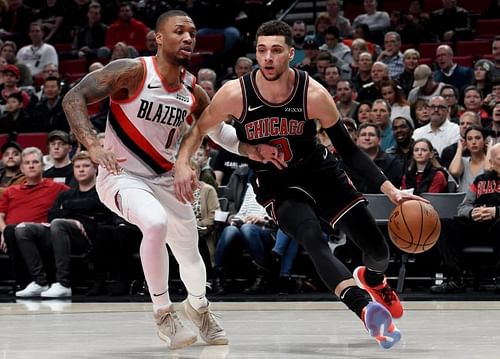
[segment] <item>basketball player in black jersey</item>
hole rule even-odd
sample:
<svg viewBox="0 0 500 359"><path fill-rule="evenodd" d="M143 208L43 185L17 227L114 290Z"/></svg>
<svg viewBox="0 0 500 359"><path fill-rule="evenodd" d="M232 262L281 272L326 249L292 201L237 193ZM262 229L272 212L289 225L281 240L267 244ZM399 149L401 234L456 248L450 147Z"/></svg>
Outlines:
<svg viewBox="0 0 500 359"><path fill-rule="evenodd" d="M369 332L383 348L391 348L402 336L391 319L402 317L403 309L395 292L389 287L383 274L388 265L389 249L385 239L367 209L365 200L355 188L326 148L316 143L315 118L319 121L347 165L360 172L363 177L372 181L395 203L419 197L404 193L393 186L367 156L355 145L341 121L333 99L326 89L304 72L290 68L289 63L294 54L290 27L285 22L271 21L261 25L257 33L256 52L259 68L237 80L230 81L219 90L181 145L176 165L175 183L177 198L183 202L193 200L192 186L196 184L196 176L189 166L189 159L199 146L203 137L228 116L234 117L235 131L225 133L225 138L236 135L241 143L256 145L262 154L260 162L251 157L250 163L255 173L252 182L258 200L286 233L304 246L326 286L340 298L364 323ZM363 252L365 266L357 268L354 275L332 253L322 237L321 221L337 227L346 232ZM369 301L364 290L368 292L375 302Z"/></svg>

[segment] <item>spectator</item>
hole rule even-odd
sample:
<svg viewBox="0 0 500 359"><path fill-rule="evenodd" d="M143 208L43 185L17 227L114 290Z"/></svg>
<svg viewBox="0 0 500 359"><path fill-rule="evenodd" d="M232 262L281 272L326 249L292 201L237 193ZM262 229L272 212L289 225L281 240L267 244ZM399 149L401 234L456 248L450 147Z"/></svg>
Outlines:
<svg viewBox="0 0 500 359"><path fill-rule="evenodd" d="M464 111L470 111L475 113L479 116L481 120L481 125L484 127L488 127L490 120L489 114L482 108L483 99L480 91L476 87L472 86L467 86L464 90Z"/></svg>
<svg viewBox="0 0 500 359"><path fill-rule="evenodd" d="M33 123L28 111L23 108L23 98L21 93L17 92L9 95L6 102L5 109L6 113L0 117L0 133L8 134L13 132L24 133L28 132L32 132L33 127Z"/></svg>
<svg viewBox="0 0 500 359"><path fill-rule="evenodd" d="M73 177L73 167L69 155L72 148L68 133L56 129L48 134L48 140L49 156L52 166L45 169L43 174L45 178L51 178L56 182L60 182L72 187L77 187Z"/></svg>
<svg viewBox="0 0 500 359"><path fill-rule="evenodd" d="M430 19L429 14L424 12L424 0L410 0L409 3L408 12L406 16L406 21L403 28L400 33L404 43L417 45L423 42L436 42L437 38L435 34L432 33L429 24Z"/></svg>
<svg viewBox="0 0 500 359"><path fill-rule="evenodd" d="M324 50L330 52L330 54L344 62L349 64L352 63L352 57L350 48L341 41L340 36L339 29L333 26L331 26L325 30L324 35L325 43L320 46L320 50Z"/></svg>
<svg viewBox="0 0 500 359"><path fill-rule="evenodd" d="M242 156L237 155L222 148L221 148L216 156L212 167L215 173L218 186L223 186L227 184L234 170L238 168L247 166L247 158Z"/></svg>
<svg viewBox="0 0 500 359"><path fill-rule="evenodd" d="M430 26L433 32L438 35L440 41L450 41L467 40L471 38L471 30L470 17L468 11L462 8L457 6L457 0L442 0L443 4L443 8L436 10L431 14L430 21Z"/></svg>
<svg viewBox="0 0 500 359"><path fill-rule="evenodd" d="M450 113L449 114L450 120L453 122L458 123L460 114L464 111L464 108L458 104L458 98L459 96L458 89L452 85L446 85L441 88L440 95L445 98L448 104Z"/></svg>
<svg viewBox="0 0 500 359"><path fill-rule="evenodd" d="M364 52L368 52L368 47L366 42L364 39L358 38L360 39L356 39L352 40L350 47L351 47L352 62L350 64L352 72L352 76L353 76L357 75L359 66L359 62L360 54Z"/></svg>
<svg viewBox="0 0 500 359"><path fill-rule="evenodd" d="M2 40L10 40L19 45L23 45L29 42L29 38L27 36L31 22L33 21L36 10L29 6L24 4L23 0L9 0L9 10L1 19L3 31L0 32L0 36Z"/></svg>
<svg viewBox="0 0 500 359"><path fill-rule="evenodd" d="M357 109L357 112L355 118L358 124L361 124L367 122L372 122L371 117L371 102L369 101L363 101L365 102L360 102L360 104Z"/></svg>
<svg viewBox="0 0 500 359"><path fill-rule="evenodd" d="M362 88L359 92L358 101L373 101L382 98L380 85L383 80L389 80L388 71L388 66L381 62L375 62L371 68L371 72L370 73L372 82L365 85Z"/></svg>
<svg viewBox="0 0 500 359"><path fill-rule="evenodd" d="M33 77L36 77L41 74L42 70L46 64L51 63L58 65L58 57L55 48L51 45L44 42L44 32L40 23L30 23L29 36L31 40L31 45L27 45L18 50L17 57L18 61L28 66Z"/></svg>
<svg viewBox="0 0 500 359"><path fill-rule="evenodd" d="M3 167L0 171L0 198L4 192L7 187L23 182L25 178L20 168L21 164L21 156L22 148L17 142L9 141L2 145L1 149L2 157L1 156Z"/></svg>
<svg viewBox="0 0 500 359"><path fill-rule="evenodd" d="M490 133L490 139L489 137L490 144L493 144L500 143L500 102L497 102L493 109L492 121L488 129L489 129Z"/></svg>
<svg viewBox="0 0 500 359"><path fill-rule="evenodd" d="M68 34L62 26L65 15L64 3L60 0L45 0L45 3L41 6L40 10L36 15L35 21L40 22L45 34L44 41L51 44L66 42L69 38Z"/></svg>
<svg viewBox="0 0 500 359"><path fill-rule="evenodd" d="M364 86L369 84L372 82L371 75L371 71L373 64L373 59L372 55L368 52L362 52L359 56L357 72L356 73L352 80L354 87L358 93L364 88Z"/></svg>
<svg viewBox="0 0 500 359"><path fill-rule="evenodd" d="M429 140L439 155L441 155L442 150L446 147L458 141L460 137L460 131L458 125L449 121L448 116L448 106L446 100L440 96L433 96L429 102L429 108L431 112L430 120L429 124L419 128L414 131L413 138L416 140L421 138L425 138Z"/></svg>
<svg viewBox="0 0 500 359"><path fill-rule="evenodd" d="M88 5L88 9L86 13L87 21L83 26L77 28L72 45L72 52L75 57L91 59L98 57L98 50L104 47L108 26L101 22L101 4L94 2ZM107 55L105 50L103 55Z"/></svg>
<svg viewBox="0 0 500 359"><path fill-rule="evenodd" d="M305 39L306 31L306 23L302 20L295 20L292 26L293 46L295 50L294 56L290 63L290 67L294 67L301 63L305 56L305 53L303 47Z"/></svg>
<svg viewBox="0 0 500 359"><path fill-rule="evenodd" d="M453 51L449 45L440 45L436 51L436 59L439 69L434 72L433 76L436 81L452 85L461 91L466 86L470 84L473 78L473 72L470 68L453 63Z"/></svg>
<svg viewBox="0 0 500 359"><path fill-rule="evenodd" d="M500 79L500 36L496 36L493 41L492 44L492 53L493 61L495 65L494 70L494 78L496 79Z"/></svg>
<svg viewBox="0 0 500 359"><path fill-rule="evenodd" d="M416 67L414 73L414 79L413 88L410 92L408 98L410 104L414 104L418 99L429 100L433 97L440 94L441 90L445 84L441 82L437 82L432 76L432 71L429 66L423 64ZM418 125L415 127L419 127Z"/></svg>
<svg viewBox="0 0 500 359"><path fill-rule="evenodd" d="M385 152L380 148L381 136L380 128L374 124L368 123L364 123L359 126L357 144L375 163L384 173L387 177L395 186L399 188L403 171L401 162L394 156ZM347 172L358 190L363 193L381 193L379 188L368 183L367 183L366 179L361 178L347 167Z"/></svg>
<svg viewBox="0 0 500 359"><path fill-rule="evenodd" d="M1 91L0 102L0 108L3 109L6 104L8 97L13 94L18 94L21 96L22 104L24 109L29 110L30 108L31 97L27 92L18 87L18 83L20 75L19 69L14 65L6 65L2 71L4 79L3 87Z"/></svg>
<svg viewBox="0 0 500 359"><path fill-rule="evenodd" d="M477 61L474 65L474 77L471 83L471 85L475 86L480 92L483 98L487 96L491 92L492 88L492 83L494 79L494 65L492 61L482 59Z"/></svg>
<svg viewBox="0 0 500 359"><path fill-rule="evenodd" d="M78 187L59 193L49 212L50 225L43 223L26 222L16 227L15 233L20 251L27 265L34 282L39 286L43 287L48 284L47 274L43 269L39 248L52 248L55 261L56 276L55 281L48 289L41 292L40 296L51 298L68 297L72 295L70 272L70 254L77 254L82 255L91 251L91 238L94 238L99 225L108 223L112 213L100 202L95 187L97 167L92 161L88 153L84 151L74 156L74 175L78 183ZM36 286L34 291L28 286L26 290L17 292L16 296L21 297L37 295Z"/></svg>
<svg viewBox="0 0 500 359"><path fill-rule="evenodd" d="M21 152L21 169L27 179L22 183L8 187L0 198L0 230L2 234L0 238L0 247L5 253L6 249L13 265L13 270L17 284L23 287L28 285L22 293L36 295L49 288L44 283L33 282L26 268L17 244L18 243L15 231L20 223L25 222L47 223L49 210L60 192L67 190L67 186L42 177L43 166L42 153L38 148L28 147ZM42 250L44 258L50 257L52 249L43 246Z"/></svg>
<svg viewBox="0 0 500 359"><path fill-rule="evenodd" d="M18 83L19 87L29 86L33 84L33 81L30 69L24 64L19 62L17 58L16 59L17 46L14 42L10 41L6 41L0 47L0 56L6 59L7 63L11 65L15 65L20 71L20 75Z"/></svg>
<svg viewBox="0 0 500 359"><path fill-rule="evenodd" d="M146 0L137 2L137 18L147 26L148 28L153 29L156 27L156 22L159 15L172 9L172 5L169 5L169 1L159 0Z"/></svg>
<svg viewBox="0 0 500 359"><path fill-rule="evenodd" d="M214 83L210 81L206 80L202 81L200 81L199 84L207 93L210 99L212 99L216 92Z"/></svg>
<svg viewBox="0 0 500 359"><path fill-rule="evenodd" d="M144 50L139 54L142 56L155 56L157 52L156 34L154 30L152 30L147 33L145 40L145 50Z"/></svg>
<svg viewBox="0 0 500 359"><path fill-rule="evenodd" d="M372 104L370 117L373 122L381 131L380 137L380 141L379 145L382 151L384 151L392 146L396 144L392 131L390 118L391 114L391 108L390 104L386 101L382 99L377 99Z"/></svg>
<svg viewBox="0 0 500 359"><path fill-rule="evenodd" d="M42 132L50 132L54 130L59 130L69 132L70 129L64 112L62 107L61 85L57 77L47 77L44 81L42 98L35 107L34 112L36 115L36 122L34 130Z"/></svg>
<svg viewBox="0 0 500 359"><path fill-rule="evenodd" d="M388 65L388 73L390 78L393 79L397 78L404 70L404 59L403 55L400 50L401 46L401 39L400 35L396 32L387 32L384 37L384 50L380 54L376 60Z"/></svg>
<svg viewBox="0 0 500 359"><path fill-rule="evenodd" d="M209 81L215 83L217 79L217 75L215 71L213 69L207 68L201 68L198 70L197 77L197 81L200 82L205 81Z"/></svg>
<svg viewBox="0 0 500 359"><path fill-rule="evenodd" d="M138 56L137 50L134 48L127 45L126 43L122 42L117 42L114 46L111 54L110 61L112 61L117 59L130 58L134 58Z"/></svg>
<svg viewBox="0 0 500 359"><path fill-rule="evenodd" d="M457 151L458 143L459 142L465 139L465 133L466 129L474 125L477 126L481 126L481 122L479 117L474 112L467 111L462 113L459 119L460 140L444 148L440 157L440 162L444 167L449 168L452 161ZM462 150L462 155L465 156L470 157L470 153L468 149L463 147Z"/></svg>
<svg viewBox="0 0 500 359"><path fill-rule="evenodd" d="M386 150L387 153L395 156L399 159L402 164L403 172L407 169L413 156L412 150L414 141L413 142L412 136L414 128L413 120L409 117L397 117L392 121L392 125L393 137L395 138L396 144Z"/></svg>
<svg viewBox="0 0 500 359"><path fill-rule="evenodd" d="M397 117L411 118L409 103L405 97L402 90L395 81L391 80L386 80L382 81L380 86L382 98L388 102L391 107L391 120Z"/></svg>
<svg viewBox="0 0 500 359"><path fill-rule="evenodd" d="M377 11L377 5L378 5L376 0L364 0L363 4L364 6L365 14L358 15L353 22L353 28L360 24L364 24L368 25L369 29L372 33L372 36L379 40L375 43L380 43L382 39L382 36L390 26L390 19L388 13L384 11Z"/></svg>
<svg viewBox="0 0 500 359"><path fill-rule="evenodd" d="M311 35L306 36L306 40L309 39L313 39L319 44L324 44L325 42L324 34L327 28L331 27L331 20L327 13L320 13L316 18L314 26L314 33Z"/></svg>
<svg viewBox="0 0 500 359"><path fill-rule="evenodd" d="M427 125L430 121L430 114L431 114L427 100L421 98L416 101L411 107L411 118L416 120L414 121L415 125L415 128L419 128Z"/></svg>
<svg viewBox="0 0 500 359"><path fill-rule="evenodd" d="M127 2L124 2L119 5L118 19L110 25L106 33L105 46L109 49L113 49L118 42L123 42L132 47L138 52L144 51L146 49L144 40L146 37L148 30L145 24L137 20L132 16L134 15L131 4Z"/></svg>
<svg viewBox="0 0 500 359"><path fill-rule="evenodd" d="M318 43L315 39L311 38L306 38L304 42L303 48L304 52L304 58L296 67L301 69L306 72L310 75L314 74L316 70L316 60L320 52Z"/></svg>
<svg viewBox="0 0 500 359"><path fill-rule="evenodd" d="M481 126L473 125L465 129L464 135L464 139L460 139L457 144L457 149L454 157L449 167L449 173L459 181L458 192L466 192L469 187L477 176L484 172L486 161L486 153L487 149L486 140L486 133ZM465 148L470 152L470 157L464 156L463 152Z"/></svg>
<svg viewBox="0 0 500 359"><path fill-rule="evenodd" d="M407 168L402 180L402 189L413 189L413 193L419 195L423 193L441 193L446 192L448 183L447 178L447 174L438 161L432 145L430 141L426 139L419 139L414 142L411 151L413 155L408 168Z"/></svg>
<svg viewBox="0 0 500 359"><path fill-rule="evenodd" d="M356 112L359 105L359 102L353 100L353 91L352 82L345 80L339 80L336 85L336 96L337 100L336 104L338 109L340 113L342 118L348 117L352 118L356 117Z"/></svg>
<svg viewBox="0 0 500 359"><path fill-rule="evenodd" d="M37 91L36 96L39 100L43 99L44 93L44 83L47 78L52 77L58 79L60 90L60 96L63 97L69 90L69 85L64 77L59 72L58 64L49 63L44 66L41 76L39 78L42 82L38 92Z"/></svg>
<svg viewBox="0 0 500 359"><path fill-rule="evenodd" d="M348 38L352 36L352 30L350 21L345 17L341 15L341 9L342 1L336 0L327 0L325 6L326 4L326 11L329 17L331 22L331 26L337 27L339 29L339 33L341 38Z"/></svg>
<svg viewBox="0 0 500 359"><path fill-rule="evenodd" d="M410 92L413 87L414 79L414 72L419 63L420 58L420 54L417 50L413 49L406 49L403 55L403 60L404 70L395 80L402 89L406 97L408 97Z"/></svg>
<svg viewBox="0 0 500 359"><path fill-rule="evenodd" d="M245 74L251 72L253 68L253 62L250 58L246 57L239 57L236 61L234 67L234 73L231 73L227 75L220 80L221 85L222 85L229 80L235 79L239 78Z"/></svg>
<svg viewBox="0 0 500 359"><path fill-rule="evenodd" d="M488 245L493 246L496 259L497 275L500 276L500 252L500 223L498 215L500 208L500 203L497 191L491 190L500 187L500 144L496 144L491 149L489 162L492 168L475 178L472 184L467 190L465 200L458 206L458 217L442 220L441 234L437 244L444 264L447 279L441 284L430 287L431 293L454 293L466 291L463 275L464 270L462 248L471 245Z"/></svg>
<svg viewBox="0 0 500 359"><path fill-rule="evenodd" d="M331 96L335 98L336 96L337 84L341 78L340 73L341 72L340 68L336 65L330 64L325 70L325 74L324 79L325 87L331 95Z"/></svg>
<svg viewBox="0 0 500 359"><path fill-rule="evenodd" d="M87 16L91 0L70 0L65 2L66 13L71 14L70 21L67 17L63 24L66 32L74 34L76 30L85 26L88 20ZM107 2L103 2L105 5L112 2ZM110 23L110 21L105 23Z"/></svg>

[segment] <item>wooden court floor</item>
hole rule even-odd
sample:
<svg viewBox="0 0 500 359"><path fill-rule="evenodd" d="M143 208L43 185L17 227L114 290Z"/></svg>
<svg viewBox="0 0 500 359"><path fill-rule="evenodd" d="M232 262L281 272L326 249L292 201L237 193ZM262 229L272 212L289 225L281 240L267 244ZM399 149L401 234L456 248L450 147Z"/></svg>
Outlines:
<svg viewBox="0 0 500 359"><path fill-rule="evenodd" d="M500 359L500 302L405 302L406 312L403 318L396 322L403 335L402 341L391 350L382 350L366 333L360 321L339 302L248 302L233 303L223 302L213 303L213 307L220 317L229 336L230 346L208 346L199 341L190 347L172 352L156 335L149 303L77 303L48 301L22 301L0 304L0 359L139 358L202 358L215 359L238 358L339 358L354 359L396 358L407 359L417 358L434 359Z"/></svg>

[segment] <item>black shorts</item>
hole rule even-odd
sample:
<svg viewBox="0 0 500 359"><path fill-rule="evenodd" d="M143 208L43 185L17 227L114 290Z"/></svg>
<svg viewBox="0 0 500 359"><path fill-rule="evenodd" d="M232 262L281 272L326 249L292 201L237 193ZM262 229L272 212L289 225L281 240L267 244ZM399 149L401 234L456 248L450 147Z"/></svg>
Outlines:
<svg viewBox="0 0 500 359"><path fill-rule="evenodd" d="M255 172L251 182L255 191L257 200L266 210L271 217L279 224L279 220L276 216L277 210L283 200L292 199L309 202L315 210L319 218L332 226L351 208L359 203L367 201L356 189L349 178L341 167L339 162L326 148L321 147L306 161L295 166L282 171L275 171Z"/></svg>

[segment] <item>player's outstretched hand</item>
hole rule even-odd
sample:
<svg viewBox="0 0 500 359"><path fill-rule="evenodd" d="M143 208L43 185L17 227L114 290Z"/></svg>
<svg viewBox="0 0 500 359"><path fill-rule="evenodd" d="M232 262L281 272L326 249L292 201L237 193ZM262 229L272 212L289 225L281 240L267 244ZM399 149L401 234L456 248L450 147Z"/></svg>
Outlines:
<svg viewBox="0 0 500 359"><path fill-rule="evenodd" d="M402 190L398 189L394 186L388 180L384 182L381 188L382 192L386 194L391 201L392 202L397 205L405 201L410 200L418 200L427 203L431 203L427 199L413 194L407 191Z"/></svg>
<svg viewBox="0 0 500 359"><path fill-rule="evenodd" d="M175 167L174 182L176 197L180 202L185 203L193 203L194 199L193 190L199 187L199 183L198 179L197 172L188 165L181 165L180 163L176 163Z"/></svg>
<svg viewBox="0 0 500 359"><path fill-rule="evenodd" d="M96 146L88 150L89 151L92 161L100 166L105 167L108 171L114 175L119 174L122 170L120 163L126 160L122 158L116 158L115 154L110 150L105 149L100 146Z"/></svg>
<svg viewBox="0 0 500 359"><path fill-rule="evenodd" d="M266 144L260 144L258 145L249 147L247 151L248 156L251 160L266 163L271 163L281 170L288 166L284 158L284 154L278 147Z"/></svg>

